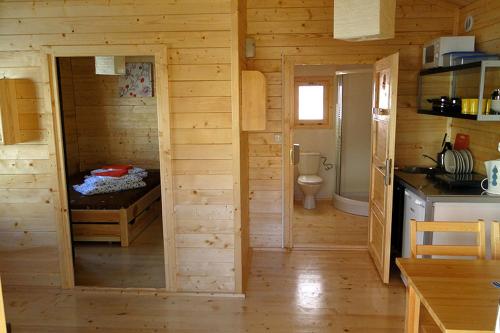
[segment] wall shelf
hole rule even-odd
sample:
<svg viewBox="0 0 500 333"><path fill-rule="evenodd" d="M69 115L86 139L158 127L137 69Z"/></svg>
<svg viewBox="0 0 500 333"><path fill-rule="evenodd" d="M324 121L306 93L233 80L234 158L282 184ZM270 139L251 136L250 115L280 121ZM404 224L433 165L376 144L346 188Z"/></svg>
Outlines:
<svg viewBox="0 0 500 333"><path fill-rule="evenodd" d="M500 121L500 115L489 113L489 101L494 90L500 88L500 60L485 60L477 62L455 66L434 68L421 70L419 78L418 113L432 115L481 121ZM432 100L439 100L442 96L459 98L472 104L475 100L475 110L476 115L468 114L448 113L432 112ZM468 110L470 114L472 110Z"/></svg>
<svg viewBox="0 0 500 333"><path fill-rule="evenodd" d="M439 67L427 69L425 69L420 72L420 76L430 75L440 73L444 73L462 70L473 68L480 68L481 66L481 61L477 61L479 62L468 63L468 64L452 66L444 67Z"/></svg>
<svg viewBox="0 0 500 333"><path fill-rule="evenodd" d="M266 91L266 79L262 72L244 70L242 73L242 107L241 105L242 113L241 126L243 131L260 131L266 129L266 102L267 98Z"/></svg>
<svg viewBox="0 0 500 333"><path fill-rule="evenodd" d="M20 137L19 120L17 106L15 80L13 79L0 79L0 145L11 145L20 142Z"/></svg>
<svg viewBox="0 0 500 333"><path fill-rule="evenodd" d="M464 114L458 113L452 113L446 112L448 113L437 112L430 110L419 109L418 112L420 114L424 114L428 115L446 117L455 118L468 119L473 120L477 120L477 115Z"/></svg>

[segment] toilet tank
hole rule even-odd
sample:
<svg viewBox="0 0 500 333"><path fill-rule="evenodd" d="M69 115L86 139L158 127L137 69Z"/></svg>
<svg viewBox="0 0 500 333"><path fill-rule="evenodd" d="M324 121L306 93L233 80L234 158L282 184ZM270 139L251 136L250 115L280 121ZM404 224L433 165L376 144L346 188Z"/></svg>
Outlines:
<svg viewBox="0 0 500 333"><path fill-rule="evenodd" d="M299 174L302 175L317 175L318 173L320 162L320 153L316 152L301 152L300 155L300 160L298 166Z"/></svg>

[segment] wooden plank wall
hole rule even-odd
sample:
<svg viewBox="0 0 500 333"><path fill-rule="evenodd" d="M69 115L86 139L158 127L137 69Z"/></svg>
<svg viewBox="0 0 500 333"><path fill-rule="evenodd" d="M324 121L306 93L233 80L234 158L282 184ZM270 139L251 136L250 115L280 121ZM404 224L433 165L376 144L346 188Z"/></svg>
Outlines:
<svg viewBox="0 0 500 333"><path fill-rule="evenodd" d="M54 155L49 157L47 139L53 135L50 114L46 114L43 106L39 50L41 45L77 45L94 44L163 43L169 46L169 67L173 144L176 229L177 289L181 291L205 291L228 292L235 290L235 270L233 188L230 57L231 53L231 0L187 0L173 1L151 0L138 1L122 0L110 1L96 0L52 0L43 2L23 1L0 1L0 76L22 79L17 85L20 108L22 112L21 126L26 143L0 148L0 273L6 285L21 284L60 285L53 201L52 197L56 180L50 176L55 167Z"/></svg>
<svg viewBox="0 0 500 333"><path fill-rule="evenodd" d="M0 51L1 57L8 61L2 61L0 72L7 77L16 79L16 89L18 109L20 113L20 127L23 143L0 147L0 273L4 285L45 285L56 286L60 285L60 280L53 194L55 182L51 174L55 164L49 153L47 142L49 134L50 115L45 113L43 106L39 60L35 53L28 54L6 51Z"/></svg>
<svg viewBox="0 0 500 333"><path fill-rule="evenodd" d="M71 132L71 122L67 127L66 120L71 117L71 112L64 104L65 127L67 140L66 145L66 152L69 166L78 163L78 171L88 170L107 164L126 164L130 163L145 168L159 169L158 125L156 105L156 97L119 97L119 76L101 75L95 75L95 58L83 57L60 58L64 61L70 60L72 76L68 77L62 76L62 94L64 103L64 96L74 96L73 115L76 127L76 133ZM154 57L127 57L127 62L145 62L154 63ZM73 152L73 138L76 134L76 154L67 154ZM71 87L75 91L68 91Z"/></svg>
<svg viewBox="0 0 500 333"><path fill-rule="evenodd" d="M460 28L460 34L464 35L468 33L464 32L463 23L467 15L473 15L474 19L474 25L473 30L469 33L476 36L476 50L498 54L500 54L500 2L496 0L478 0L460 10L460 16L459 20ZM452 128L452 138L458 133L470 134L471 150L475 161L474 170L483 174L486 173L483 161L500 158L500 154L497 149L498 144L500 141L500 122L482 122L470 121L459 119L453 119L451 124Z"/></svg>
<svg viewBox="0 0 500 333"><path fill-rule="evenodd" d="M446 129L446 119L416 114L416 107L418 74L421 62L421 45L432 38L453 33L455 8L448 5L437 5L425 0L397 0L396 38L392 40L357 43L332 40L333 12L331 0L248 0L247 34L256 40L256 57L248 61L248 68L264 72L268 81L267 126L265 131L249 134L250 196L250 237L252 247L280 247L282 240L282 224L281 162L282 146L274 141L274 135L282 132L282 113L281 54L303 56L304 60L311 56L321 56L335 64L370 64L387 55L399 51L401 58L398 106L398 122L396 164L429 163L420 156L424 153L432 155L438 151L440 142Z"/></svg>

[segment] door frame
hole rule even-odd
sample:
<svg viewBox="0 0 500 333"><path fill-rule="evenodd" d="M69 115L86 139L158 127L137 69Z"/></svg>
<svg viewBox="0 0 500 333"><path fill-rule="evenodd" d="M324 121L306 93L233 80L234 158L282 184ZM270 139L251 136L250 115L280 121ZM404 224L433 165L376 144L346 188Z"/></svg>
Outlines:
<svg viewBox="0 0 500 333"><path fill-rule="evenodd" d="M61 280L61 287L65 289L75 288L74 265L72 255L72 249L69 210L68 204L63 137L62 118L59 95L59 84L56 61L58 57L124 56L155 56L155 90L157 105L158 133L160 166L162 216L165 272L165 287L159 290L176 291L176 278L175 218L173 202L173 188L170 117L167 60L167 46L162 44L151 45L143 44L131 44L129 45L91 45L65 46L45 45L41 47L41 67L42 71L44 104L45 112L52 115L50 128L52 132L49 136L49 155L54 164L52 169L54 182L53 198L55 209L55 217L58 245ZM152 288L132 288L150 290Z"/></svg>
<svg viewBox="0 0 500 333"><path fill-rule="evenodd" d="M282 97L283 106L282 129L283 136L282 161L282 171L283 177L282 181L283 203L283 236L282 247L289 249L293 249L293 235L294 193L294 183L292 180L294 170L294 166L291 162L291 154L290 149L292 145L293 134L293 130L292 126L294 114L295 101L294 68L297 65L336 65L334 66L354 64L352 61L340 61L336 60L331 56L304 56L290 55L282 54ZM374 62L359 62L358 65L373 65Z"/></svg>

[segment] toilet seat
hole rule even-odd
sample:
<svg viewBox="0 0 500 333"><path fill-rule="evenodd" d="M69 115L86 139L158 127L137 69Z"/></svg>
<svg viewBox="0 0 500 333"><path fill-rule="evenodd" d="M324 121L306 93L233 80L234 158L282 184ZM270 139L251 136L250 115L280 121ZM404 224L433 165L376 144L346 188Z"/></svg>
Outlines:
<svg viewBox="0 0 500 333"><path fill-rule="evenodd" d="M324 180L320 177L316 175L302 175L298 177L298 182L299 184L310 185L314 185L321 184L323 181Z"/></svg>

